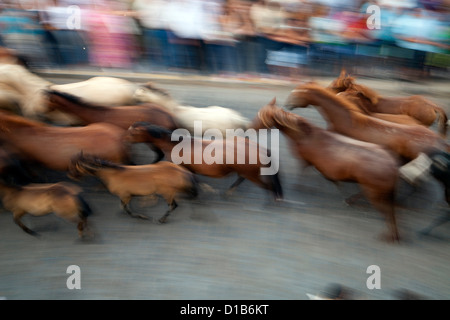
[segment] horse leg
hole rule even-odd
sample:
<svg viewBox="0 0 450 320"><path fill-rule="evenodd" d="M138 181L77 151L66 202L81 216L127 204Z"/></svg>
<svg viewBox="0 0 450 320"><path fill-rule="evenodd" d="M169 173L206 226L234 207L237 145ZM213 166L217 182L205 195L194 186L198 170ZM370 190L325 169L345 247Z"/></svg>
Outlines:
<svg viewBox="0 0 450 320"><path fill-rule="evenodd" d="M79 237L82 238L84 237L84 231L87 227L87 220L86 218L82 218L81 221L79 221L77 225L78 233Z"/></svg>
<svg viewBox="0 0 450 320"><path fill-rule="evenodd" d="M169 204L169 209L158 221L161 223L166 223L167 219L167 218L173 210L174 210L179 206L173 198L172 200Z"/></svg>
<svg viewBox="0 0 450 320"><path fill-rule="evenodd" d="M13 219L16 224L20 227L27 233L34 236L36 236L39 234L25 226L21 221L21 217L27 213L24 211L15 211L13 214Z"/></svg>
<svg viewBox="0 0 450 320"><path fill-rule="evenodd" d="M148 220L148 217L144 215L138 214L134 214L129 207L129 204L131 200L131 196L127 196L125 197L121 197L121 205L123 210L130 216L134 218L138 218L146 220Z"/></svg>
<svg viewBox="0 0 450 320"><path fill-rule="evenodd" d="M419 233L423 235L429 235L433 229L449 221L450 221L450 212L447 211L445 214L437 218L427 227L421 230ZM444 185L445 189L445 195L446 201L450 206L450 186L448 185Z"/></svg>
<svg viewBox="0 0 450 320"><path fill-rule="evenodd" d="M345 199L345 203L349 205L350 206L354 204L355 202L364 197L363 193L361 192L359 192Z"/></svg>
<svg viewBox="0 0 450 320"><path fill-rule="evenodd" d="M281 184L279 178L279 173L278 173L271 175L265 176L263 176L270 180L268 181L264 181L258 171L258 173L259 174L250 176L248 174L245 178L249 180L263 188L271 192L274 197L275 201L282 201L283 199L283 192Z"/></svg>
<svg viewBox="0 0 450 320"><path fill-rule="evenodd" d="M344 203L349 206L353 205L355 202L364 197L364 195L361 191L348 197L344 199ZM343 195L344 193L344 191L340 182L340 181L331 180L329 181L333 182L338 189Z"/></svg>
<svg viewBox="0 0 450 320"><path fill-rule="evenodd" d="M156 158L153 162L154 163L156 163L162 160L165 156L164 152L159 148L153 145L151 145L151 150L155 152L157 157Z"/></svg>
<svg viewBox="0 0 450 320"><path fill-rule="evenodd" d="M380 235L382 239L388 242L398 242L400 238L396 221L395 212L395 197L393 191L376 190L372 187L366 187L362 189L364 189L367 197L372 204L378 211L383 213L385 218L386 223L388 228L388 233Z"/></svg>
<svg viewBox="0 0 450 320"><path fill-rule="evenodd" d="M227 195L225 196L231 196L234 191L245 179L244 177L240 176L238 176L237 180L228 188L225 194Z"/></svg>

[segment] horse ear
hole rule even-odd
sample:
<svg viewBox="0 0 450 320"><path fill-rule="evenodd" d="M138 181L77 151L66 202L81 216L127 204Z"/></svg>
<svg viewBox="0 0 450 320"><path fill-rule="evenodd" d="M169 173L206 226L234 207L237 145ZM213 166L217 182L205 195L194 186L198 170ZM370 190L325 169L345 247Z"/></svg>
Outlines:
<svg viewBox="0 0 450 320"><path fill-rule="evenodd" d="M344 77L348 76L348 74L345 68L343 68L342 67L341 72L339 76L339 78L346 78Z"/></svg>
<svg viewBox="0 0 450 320"><path fill-rule="evenodd" d="M269 104L270 106L275 107L276 103L276 97L274 97Z"/></svg>

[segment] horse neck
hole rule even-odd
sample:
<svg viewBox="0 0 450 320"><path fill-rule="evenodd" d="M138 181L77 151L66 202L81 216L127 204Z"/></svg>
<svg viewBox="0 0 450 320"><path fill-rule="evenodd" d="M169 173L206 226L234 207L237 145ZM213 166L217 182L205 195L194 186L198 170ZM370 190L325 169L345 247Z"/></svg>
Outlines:
<svg viewBox="0 0 450 320"><path fill-rule="evenodd" d="M163 94L154 92L150 89L147 89L142 95L139 99L142 102L153 103L162 107L172 112L176 111L176 107L177 108L179 104L172 97L163 95Z"/></svg>
<svg viewBox="0 0 450 320"><path fill-rule="evenodd" d="M1 183L0 184L0 197L3 198L4 198L13 194L18 191L18 188L5 185Z"/></svg>
<svg viewBox="0 0 450 320"><path fill-rule="evenodd" d="M45 80L29 72L21 66L10 65L6 66L3 66L0 72L2 77L2 81L7 82L9 85L22 94L26 95L29 94L33 94L51 84L51 82Z"/></svg>
<svg viewBox="0 0 450 320"><path fill-rule="evenodd" d="M1 114L0 117L0 132L6 133L10 136L15 136L15 130L26 129L38 127L45 127L46 125L26 119L18 118L17 119L13 116L11 116L15 118L9 119L8 116L3 117Z"/></svg>
<svg viewBox="0 0 450 320"><path fill-rule="evenodd" d="M156 147L163 151L166 154L170 154L172 149L175 145L179 143L179 141L171 141L171 139L169 138L163 139L165 138L158 139L154 139L150 137L148 138L147 139L147 143Z"/></svg>
<svg viewBox="0 0 450 320"><path fill-rule="evenodd" d="M113 169L111 168L107 168L99 167L94 165L90 165L82 163L78 165L80 165L85 170L86 174L97 177L98 178L103 181L109 176L108 172L109 172Z"/></svg>
<svg viewBox="0 0 450 320"><path fill-rule="evenodd" d="M308 126L303 126L303 120L295 117L294 114L290 114L286 111L282 109L279 109L273 114L272 119L274 120L275 126L278 129L285 135L294 140L298 140L303 138L306 134L305 130Z"/></svg>
<svg viewBox="0 0 450 320"><path fill-rule="evenodd" d="M60 111L69 113L75 115L83 121L90 123L94 122L98 122L99 120L103 120L106 112L106 107L100 106L96 107L87 105L84 105L62 98L64 102L55 104L54 108Z"/></svg>
<svg viewBox="0 0 450 320"><path fill-rule="evenodd" d="M318 111L327 119L327 121L333 124L339 124L341 125L348 124L350 125L352 121L353 113L348 108L345 103L332 94L328 94L321 92L318 90L311 90L310 104L316 106ZM359 111L356 107L354 111Z"/></svg>

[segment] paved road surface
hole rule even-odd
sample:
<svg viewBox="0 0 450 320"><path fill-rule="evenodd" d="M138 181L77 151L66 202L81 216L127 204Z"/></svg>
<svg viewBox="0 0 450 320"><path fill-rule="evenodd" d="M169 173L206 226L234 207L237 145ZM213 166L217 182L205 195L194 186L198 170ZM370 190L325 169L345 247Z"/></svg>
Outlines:
<svg viewBox="0 0 450 320"><path fill-rule="evenodd" d="M201 299L308 300L307 293L317 293L331 283L339 283L354 290L354 299L395 299L395 290L406 289L429 299L448 299L450 295L450 277L449 224L441 226L429 237L420 237L416 233L447 209L440 186L432 181L407 197L412 188L401 182L398 188L402 206L397 210L399 227L405 241L395 245L383 243L376 238L385 228L384 219L363 199L352 207L345 206L343 199L359 190L355 184L344 184L341 191L311 168L301 171L300 163L287 150L285 138L281 137L280 165L286 203L272 204L265 192L248 182L243 183L232 197L226 199L220 194L202 193L198 201L182 201L165 225L130 218L121 212L118 199L109 194L92 180L85 180L86 197L95 212L90 221L98 237L91 243L80 243L74 226L53 216L39 218L27 217L23 220L42 235L38 238L27 235L14 224L10 213L0 212L0 297L7 299ZM183 81L157 78L158 84L184 103L197 106L220 105L238 110L251 119L258 109L275 97L281 106L294 85L281 85ZM445 91L436 91L420 84L365 80L385 95L426 93L446 108L449 96ZM145 204L136 199L132 202L135 210L158 218L166 210L165 203ZM65 284L69 276L66 272L69 265L78 265L81 271L81 290L69 290ZM370 265L379 265L381 272L381 289L369 290L366 285ZM294 111L315 123L325 127L324 121L313 108ZM137 145L132 148L137 161L144 163L151 159L152 153L143 146ZM234 181L232 176L223 180L201 178L222 192ZM78 81L74 78L48 77L51 81L62 83Z"/></svg>

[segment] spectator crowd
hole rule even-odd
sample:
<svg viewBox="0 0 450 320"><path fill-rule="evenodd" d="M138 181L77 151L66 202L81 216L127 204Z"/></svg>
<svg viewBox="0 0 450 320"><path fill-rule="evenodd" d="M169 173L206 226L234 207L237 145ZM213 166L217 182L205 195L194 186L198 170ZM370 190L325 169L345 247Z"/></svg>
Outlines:
<svg viewBox="0 0 450 320"><path fill-rule="evenodd" d="M290 75L305 72L330 71L335 67L365 65L393 66L423 75L431 68L449 69L450 63L450 0L378 0L368 1L346 0L110 0L4 0L0 4L0 45L14 50L37 66L62 67L91 66L105 68L134 69L139 68L146 71L192 71L210 74L231 75Z"/></svg>

